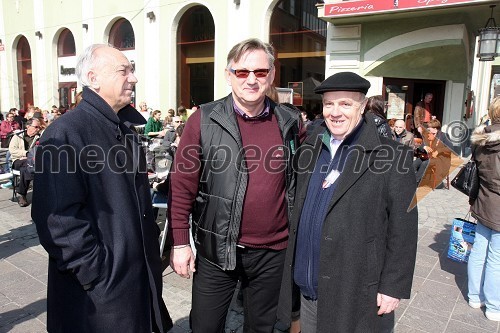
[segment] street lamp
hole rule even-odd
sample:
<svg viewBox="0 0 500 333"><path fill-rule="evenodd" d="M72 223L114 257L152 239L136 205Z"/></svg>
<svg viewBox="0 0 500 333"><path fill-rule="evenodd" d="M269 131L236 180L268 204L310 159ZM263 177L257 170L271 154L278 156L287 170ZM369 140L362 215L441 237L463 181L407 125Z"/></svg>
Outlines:
<svg viewBox="0 0 500 333"><path fill-rule="evenodd" d="M485 27L479 30L479 40L477 58L478 56L480 61L493 61L498 54L499 56L500 46L499 40L500 36L500 27L497 26L494 18L493 17L493 10L496 5L491 5L491 15L486 23Z"/></svg>

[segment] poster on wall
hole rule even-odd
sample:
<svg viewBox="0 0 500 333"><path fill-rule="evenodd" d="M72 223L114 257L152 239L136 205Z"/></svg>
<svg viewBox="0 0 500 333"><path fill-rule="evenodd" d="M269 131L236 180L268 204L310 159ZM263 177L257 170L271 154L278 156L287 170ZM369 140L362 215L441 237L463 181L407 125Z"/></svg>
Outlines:
<svg viewBox="0 0 500 333"><path fill-rule="evenodd" d="M391 118L400 119L404 119L405 111L405 107L406 93L398 93L390 92L388 95L388 100L387 119L393 119Z"/></svg>
<svg viewBox="0 0 500 333"><path fill-rule="evenodd" d="M298 106L302 106L303 104L303 82L288 82L288 88L292 89L293 91L293 105Z"/></svg>

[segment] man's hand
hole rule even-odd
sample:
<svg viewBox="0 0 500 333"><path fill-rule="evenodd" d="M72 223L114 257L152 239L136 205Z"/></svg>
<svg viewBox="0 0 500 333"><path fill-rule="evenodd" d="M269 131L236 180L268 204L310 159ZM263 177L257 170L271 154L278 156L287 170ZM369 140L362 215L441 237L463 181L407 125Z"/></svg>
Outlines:
<svg viewBox="0 0 500 333"><path fill-rule="evenodd" d="M170 258L170 266L176 273L182 277L190 279L189 271L195 272L195 258L191 248L188 244L184 247L178 248L173 247L171 251Z"/></svg>
<svg viewBox="0 0 500 333"><path fill-rule="evenodd" d="M430 154L431 153L434 151L431 147L427 146L425 146L423 147L426 152Z"/></svg>
<svg viewBox="0 0 500 333"><path fill-rule="evenodd" d="M399 298L393 298L393 297L378 293L377 296L377 305L379 308L377 314L380 315L391 313L393 311L399 306L400 300Z"/></svg>

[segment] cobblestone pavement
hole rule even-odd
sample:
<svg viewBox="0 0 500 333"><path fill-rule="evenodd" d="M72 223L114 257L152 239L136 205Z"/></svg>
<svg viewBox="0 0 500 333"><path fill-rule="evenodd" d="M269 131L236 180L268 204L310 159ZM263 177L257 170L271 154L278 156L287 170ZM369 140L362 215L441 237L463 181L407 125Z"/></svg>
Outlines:
<svg viewBox="0 0 500 333"><path fill-rule="evenodd" d="M499 323L487 320L482 310L469 308L466 299L467 288L466 265L452 262L446 256L452 218L465 216L468 209L467 198L452 188L450 190L444 189L429 190L429 194L419 202L419 233L418 252L411 299L403 301L396 312L397 322L394 332L441 332L445 333L480 332L500 332ZM22 208L11 200L12 190L0 189L0 332L12 332L33 333L46 331L46 300L47 254L39 244L35 228L30 217L30 207ZM168 268L164 273L163 296L176 326L170 332L181 333L189 332L188 319L191 301L191 280L180 278ZM242 309L234 299L227 320L226 332L242 332Z"/></svg>

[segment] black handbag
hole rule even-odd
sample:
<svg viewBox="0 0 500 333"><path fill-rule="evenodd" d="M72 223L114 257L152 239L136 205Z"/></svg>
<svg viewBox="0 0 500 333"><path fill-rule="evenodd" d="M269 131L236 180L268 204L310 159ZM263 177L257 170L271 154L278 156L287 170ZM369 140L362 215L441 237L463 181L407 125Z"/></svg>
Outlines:
<svg viewBox="0 0 500 333"><path fill-rule="evenodd" d="M474 200L476 199L479 191L479 177L476 162L472 159L464 165L451 182L452 186L461 192L469 196L469 199Z"/></svg>

